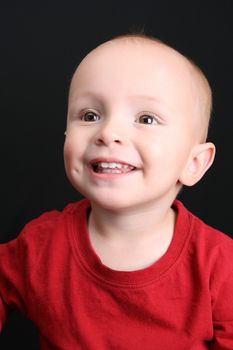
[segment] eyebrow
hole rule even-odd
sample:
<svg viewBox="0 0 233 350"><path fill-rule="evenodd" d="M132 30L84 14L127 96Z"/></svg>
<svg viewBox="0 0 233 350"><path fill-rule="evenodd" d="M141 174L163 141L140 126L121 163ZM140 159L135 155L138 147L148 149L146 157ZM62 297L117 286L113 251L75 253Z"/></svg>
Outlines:
<svg viewBox="0 0 233 350"><path fill-rule="evenodd" d="M94 92L90 91L85 91L83 92L79 94L77 94L77 98L86 97L93 97L97 99L98 100L104 100L105 98L105 96L99 93ZM142 94L135 94L137 95L129 96L129 99L142 99L151 101L156 102L158 102L155 96Z"/></svg>

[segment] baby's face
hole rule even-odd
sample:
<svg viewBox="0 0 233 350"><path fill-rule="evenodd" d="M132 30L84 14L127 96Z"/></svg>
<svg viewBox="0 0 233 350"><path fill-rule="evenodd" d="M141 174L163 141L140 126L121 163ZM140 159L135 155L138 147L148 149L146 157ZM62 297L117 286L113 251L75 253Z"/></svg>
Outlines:
<svg viewBox="0 0 233 350"><path fill-rule="evenodd" d="M66 170L68 177L75 188L94 203L102 207L113 210L131 209L164 203L169 203L173 201L181 185L181 175L185 168L192 149L199 139L198 120L198 94L189 69L183 58L165 47L148 43L128 42L119 40L103 44L93 51L82 61L73 78L70 91L68 112L67 129L64 154Z"/></svg>

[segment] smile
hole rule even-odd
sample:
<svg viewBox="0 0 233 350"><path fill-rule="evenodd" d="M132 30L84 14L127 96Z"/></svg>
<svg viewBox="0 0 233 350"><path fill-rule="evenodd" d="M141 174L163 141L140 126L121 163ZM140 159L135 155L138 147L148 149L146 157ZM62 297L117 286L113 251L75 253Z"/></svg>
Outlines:
<svg viewBox="0 0 233 350"><path fill-rule="evenodd" d="M135 167L129 164L122 163L118 162L95 162L91 164L93 171L97 173L109 173L118 174L127 173L135 169Z"/></svg>

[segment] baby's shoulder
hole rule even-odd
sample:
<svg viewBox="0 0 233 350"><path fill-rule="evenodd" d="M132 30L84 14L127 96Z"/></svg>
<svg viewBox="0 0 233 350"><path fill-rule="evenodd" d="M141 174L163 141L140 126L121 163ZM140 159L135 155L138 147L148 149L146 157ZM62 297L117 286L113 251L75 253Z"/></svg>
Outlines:
<svg viewBox="0 0 233 350"><path fill-rule="evenodd" d="M223 271L227 272L233 272L233 240L230 236L206 223L196 216L192 215L192 226L190 238L190 249L195 253L196 259L202 263L206 270L218 270L223 274Z"/></svg>
<svg viewBox="0 0 233 350"><path fill-rule="evenodd" d="M77 213L82 213L87 204L84 200L82 201L68 204L61 210L54 210L48 211L33 219L28 222L21 231L15 239L6 243L0 245L1 247L1 251L6 251L12 248L16 248L25 250L26 249L34 250L33 247L41 249L47 244L49 244L55 241L64 240L72 219Z"/></svg>
<svg viewBox="0 0 233 350"><path fill-rule="evenodd" d="M193 234L194 238L196 236L197 240L204 246L212 248L217 246L217 247L228 250L232 250L233 248L233 240L231 236L210 225L203 221L199 218L193 215Z"/></svg>
<svg viewBox="0 0 233 350"><path fill-rule="evenodd" d="M73 216L83 211L84 201L79 201L81 202L70 203L65 206L62 210L54 210L48 211L42 214L38 217L33 219L27 223L22 231L18 237L23 240L32 239L44 239L46 235L46 237L51 237L49 236L55 234L58 236L60 231L65 231L67 228L67 224L71 221Z"/></svg>
<svg viewBox="0 0 233 350"><path fill-rule="evenodd" d="M183 203L177 200L176 199L175 204L178 213L176 225L180 235L183 233L187 243L191 246L193 250L197 252L199 251L207 256L208 252L217 250L222 251L229 252L230 255L233 256L233 240L229 233L227 234L212 226L204 221L185 207Z"/></svg>

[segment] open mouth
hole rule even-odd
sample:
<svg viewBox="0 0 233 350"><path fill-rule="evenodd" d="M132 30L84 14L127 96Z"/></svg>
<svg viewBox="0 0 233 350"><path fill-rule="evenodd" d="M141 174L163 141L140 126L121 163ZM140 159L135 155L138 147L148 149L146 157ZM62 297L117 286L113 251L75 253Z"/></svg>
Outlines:
<svg viewBox="0 0 233 350"><path fill-rule="evenodd" d="M91 166L94 172L99 173L111 173L118 174L127 173L132 171L136 169L135 167L129 164L114 162L95 162L91 164Z"/></svg>

